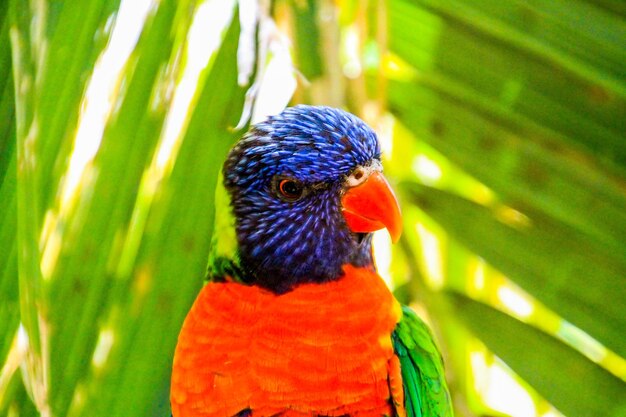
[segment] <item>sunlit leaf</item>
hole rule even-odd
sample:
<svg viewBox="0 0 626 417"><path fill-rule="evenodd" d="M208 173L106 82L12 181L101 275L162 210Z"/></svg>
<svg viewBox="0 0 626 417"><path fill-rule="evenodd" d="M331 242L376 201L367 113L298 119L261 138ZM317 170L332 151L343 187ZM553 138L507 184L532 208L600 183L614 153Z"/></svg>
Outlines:
<svg viewBox="0 0 626 417"><path fill-rule="evenodd" d="M457 317L497 355L557 408L569 417L612 416L618 417L626 415L626 383L592 362L576 351L550 336L505 314L459 294L448 293L449 300Z"/></svg>
<svg viewBox="0 0 626 417"><path fill-rule="evenodd" d="M414 183L404 184L407 197L441 225L453 236L475 253L482 257L552 309L620 354L626 353L626 346L623 334L626 323L623 307L626 303L626 288L615 284L626 275L626 265L622 257L588 241L584 237L559 223L546 218L519 220L508 218L506 208L491 210L449 193Z"/></svg>
<svg viewBox="0 0 626 417"><path fill-rule="evenodd" d="M0 415L4 414L13 397L12 392L19 389L19 378L15 378L10 382L11 374L19 363L8 363L8 356L16 337L19 320L19 310L17 268L16 222L17 218L16 187L16 165L14 89L11 62L11 52L9 34L8 3L4 2L0 7ZM20 360L16 357L13 361Z"/></svg>
<svg viewBox="0 0 626 417"><path fill-rule="evenodd" d="M21 87L17 96L19 237L22 320L30 342L26 384L42 414L98 416L167 415L170 364L179 327L204 277L213 218L214 186L222 159L237 133L228 130L237 123L244 91L237 84L236 49L239 23L234 14L234 3L180 1L83 3L79 6L41 2L38 8L17 0L12 4L17 26L13 40L16 82ZM198 43L198 33L193 34L192 21L200 16L213 18L210 27L205 21L193 26L205 28L203 51L191 50L192 41Z"/></svg>
<svg viewBox="0 0 626 417"><path fill-rule="evenodd" d="M603 42L602 35L620 40L625 29L617 17L589 7L593 20L585 22L585 28L576 28L573 20L561 15L548 17L531 7L517 7L507 2L491 9L488 2L456 2L455 6L436 5L429 1L418 2L429 6L398 0L391 2L391 49L417 70L413 81L390 82L389 95L391 110L417 135L515 206L541 211L575 227L617 250L626 251L623 237L626 233L626 194L623 187L626 157L623 114L626 109L626 88L615 74L626 72L625 61L614 56L614 42ZM524 20L536 30L535 38L553 36L551 27L562 27L568 37L543 43L503 21L516 18ZM595 54L579 56L563 47L579 43L573 39L589 43ZM496 13L498 9L503 16L486 18L485 13ZM403 30L412 21L416 22L414 31ZM535 7L549 9L550 1Z"/></svg>

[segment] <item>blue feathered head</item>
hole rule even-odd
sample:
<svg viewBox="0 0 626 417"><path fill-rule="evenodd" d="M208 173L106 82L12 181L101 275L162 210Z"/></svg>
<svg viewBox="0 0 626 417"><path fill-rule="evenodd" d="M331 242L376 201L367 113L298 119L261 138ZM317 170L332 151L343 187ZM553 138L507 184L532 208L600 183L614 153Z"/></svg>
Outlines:
<svg viewBox="0 0 626 417"><path fill-rule="evenodd" d="M280 114L253 126L231 151L224 165L224 183L231 197L231 204L235 218L241 268L249 280L277 292L284 292L301 282L322 282L338 278L342 273L342 265L349 263L362 267L372 263L370 233L353 230L347 223L342 202L347 190L362 183L371 173L380 171L380 147L375 133L359 118L344 111L332 108L299 105L285 110Z"/></svg>

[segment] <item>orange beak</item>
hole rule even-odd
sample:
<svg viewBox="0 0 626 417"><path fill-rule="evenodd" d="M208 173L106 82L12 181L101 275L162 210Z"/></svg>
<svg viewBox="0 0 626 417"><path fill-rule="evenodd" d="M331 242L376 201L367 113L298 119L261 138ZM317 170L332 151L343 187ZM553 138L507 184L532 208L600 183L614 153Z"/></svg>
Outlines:
<svg viewBox="0 0 626 417"><path fill-rule="evenodd" d="M387 228L393 243L397 242L402 232L402 219L400 209L396 198L390 186L383 175L379 172L374 172L361 184L349 189L342 198L343 214L347 224L353 232L362 233L367 233Z"/></svg>

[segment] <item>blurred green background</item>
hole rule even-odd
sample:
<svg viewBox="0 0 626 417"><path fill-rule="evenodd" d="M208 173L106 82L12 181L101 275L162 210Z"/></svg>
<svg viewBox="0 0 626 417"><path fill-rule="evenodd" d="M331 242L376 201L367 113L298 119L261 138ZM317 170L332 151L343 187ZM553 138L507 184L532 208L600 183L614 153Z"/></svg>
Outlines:
<svg viewBox="0 0 626 417"><path fill-rule="evenodd" d="M293 0L96 0L90 1L4 0L0 6L0 416L167 416L170 364L179 327L203 280L214 227L216 179L226 152L251 119L257 121L291 103L324 104L348 109L375 127L384 148L386 174L398 191L405 219L403 240L391 248L385 234L375 236L378 268L400 300L414 307L434 328L445 357L456 413L460 416L626 416L626 4L621 0L371 0L367 1Z"/></svg>

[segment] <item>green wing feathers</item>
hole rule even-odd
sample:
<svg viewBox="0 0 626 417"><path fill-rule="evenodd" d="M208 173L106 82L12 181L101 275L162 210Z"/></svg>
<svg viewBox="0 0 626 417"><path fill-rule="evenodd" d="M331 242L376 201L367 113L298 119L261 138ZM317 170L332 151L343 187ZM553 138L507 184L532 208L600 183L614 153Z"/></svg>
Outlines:
<svg viewBox="0 0 626 417"><path fill-rule="evenodd" d="M403 306L403 316L392 336L394 350L400 361L407 417L453 417L453 412L449 393L445 378L442 357L435 343L429 328L409 307Z"/></svg>

